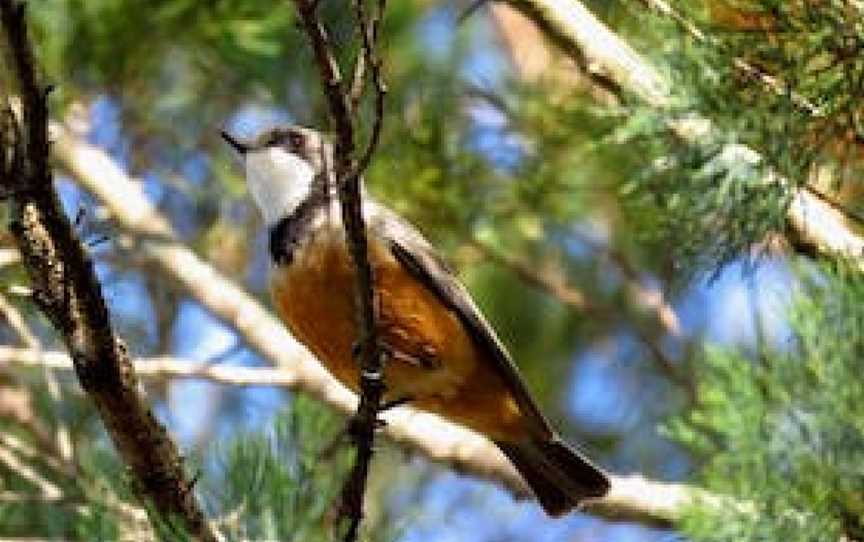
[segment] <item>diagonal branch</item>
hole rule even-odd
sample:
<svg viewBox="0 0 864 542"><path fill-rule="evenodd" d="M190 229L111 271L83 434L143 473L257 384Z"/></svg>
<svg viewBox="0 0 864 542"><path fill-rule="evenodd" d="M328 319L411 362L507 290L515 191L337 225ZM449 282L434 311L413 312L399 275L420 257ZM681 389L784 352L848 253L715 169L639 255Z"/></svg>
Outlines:
<svg viewBox="0 0 864 542"><path fill-rule="evenodd" d="M47 89L38 82L34 57L26 31L24 2L1 0L0 13L7 43L10 69L15 75L21 98L22 124L17 132L21 137L6 142L12 149L5 149L1 182L11 201L11 228L33 287L35 301L62 336L69 350L82 386L91 397L118 451L131 470L139 495L152 503L154 508L168 521L178 519L189 532L203 540L217 540L210 530L183 471L182 458L162 425L158 423L138 390L137 383L125 346L115 335L92 263L60 206L52 185L52 174L49 164ZM4 160L10 153L20 158L13 160Z"/></svg>
<svg viewBox="0 0 864 542"><path fill-rule="evenodd" d="M352 108L342 78L340 69L333 50L329 35L319 19L317 11L318 3L313 0L293 0L303 27L308 37L315 58L336 137L334 154L337 178L342 181L345 174L350 171L349 162L353 159L354 145L354 129L351 112Z"/></svg>
<svg viewBox="0 0 864 542"><path fill-rule="evenodd" d="M611 317L609 310L588 300L582 291L567 283L566 277L560 272L552 272L510 255L499 252L481 241L474 239L469 242L482 256L514 274L527 284L548 295L572 310L589 315L595 319L607 319ZM676 312L662 292L649 289L641 283L634 268L624 256L613 249L608 249L608 257L616 263L624 276L629 294L637 304L654 312L656 317L664 332L671 337L682 339L681 327ZM696 391L692 377L680 369L664 352L657 340L648 333L638 321L632 323L635 334L648 350L661 372L673 383L681 387L691 400L695 399ZM603 249L585 239L596 251Z"/></svg>
<svg viewBox="0 0 864 542"><path fill-rule="evenodd" d="M566 54L588 66L586 72L605 88L612 84L619 89L628 91L647 104L659 109L666 109L671 103L671 90L655 68L634 51L629 45L601 22L578 0L502 0L533 21ZM793 246L821 255L847 258L856 263L859 269L864 270L864 227L850 215L824 201L813 188L806 185L793 189L791 202L785 213ZM698 146L711 139L716 129L709 120L698 116L692 116L686 119L669 120L667 124L670 131L689 144ZM793 183L773 172L768 172L765 183L792 187ZM746 154L756 160L762 159L757 152L737 144L734 155Z"/></svg>
<svg viewBox="0 0 864 542"><path fill-rule="evenodd" d="M523 282L549 295L572 310L589 314L595 317L599 314L605 316L603 308L598 306L588 299L583 291L567 283L563 273L550 273L543 269L522 259L498 250L477 239L473 239L469 242L471 247L478 251L482 257L511 272Z"/></svg>

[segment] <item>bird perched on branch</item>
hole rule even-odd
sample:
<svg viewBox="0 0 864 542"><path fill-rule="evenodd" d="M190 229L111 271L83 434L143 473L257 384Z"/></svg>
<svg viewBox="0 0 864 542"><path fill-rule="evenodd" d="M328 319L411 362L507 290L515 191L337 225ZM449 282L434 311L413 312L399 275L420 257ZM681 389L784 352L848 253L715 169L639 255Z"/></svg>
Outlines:
<svg viewBox="0 0 864 542"><path fill-rule="evenodd" d="M465 289L429 243L414 227L364 194L363 211L367 226L368 256L373 271L379 345L385 355L385 401L409 401L414 407L433 412L488 436L513 463L549 515L562 515L586 499L602 497L610 488L606 475L578 452L564 444L539 411L506 350ZM331 144L318 132L298 126L275 127L246 142L223 131L222 137L244 158L248 187L269 228L272 265L270 283L274 306L289 329L339 381L356 392L359 386L359 366L354 356L358 337L354 265L346 243L338 197Z"/></svg>

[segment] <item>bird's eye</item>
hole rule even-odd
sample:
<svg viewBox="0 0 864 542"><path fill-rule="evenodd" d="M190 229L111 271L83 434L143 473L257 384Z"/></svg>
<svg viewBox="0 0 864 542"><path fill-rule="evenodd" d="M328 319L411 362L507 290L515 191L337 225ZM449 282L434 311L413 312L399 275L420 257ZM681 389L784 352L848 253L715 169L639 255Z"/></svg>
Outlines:
<svg viewBox="0 0 864 542"><path fill-rule="evenodd" d="M288 133L287 141L289 146L292 151L300 150L303 146L304 140L302 135L296 132Z"/></svg>

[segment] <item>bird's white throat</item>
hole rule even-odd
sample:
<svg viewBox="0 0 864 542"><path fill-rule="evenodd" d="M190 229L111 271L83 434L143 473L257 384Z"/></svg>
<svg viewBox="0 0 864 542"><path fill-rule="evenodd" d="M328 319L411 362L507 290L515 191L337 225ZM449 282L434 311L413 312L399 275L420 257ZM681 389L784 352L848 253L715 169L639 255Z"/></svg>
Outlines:
<svg viewBox="0 0 864 542"><path fill-rule="evenodd" d="M310 194L315 172L307 161L278 147L270 147L246 153L246 183L268 226L273 226L281 219L295 210Z"/></svg>

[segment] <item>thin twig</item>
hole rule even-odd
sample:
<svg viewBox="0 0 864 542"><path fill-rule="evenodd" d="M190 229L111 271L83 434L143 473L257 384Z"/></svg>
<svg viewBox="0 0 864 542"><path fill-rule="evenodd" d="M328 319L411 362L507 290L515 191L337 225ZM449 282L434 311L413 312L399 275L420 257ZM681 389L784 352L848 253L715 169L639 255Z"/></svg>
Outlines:
<svg viewBox="0 0 864 542"><path fill-rule="evenodd" d="M336 136L334 154L337 178L342 182L344 174L350 171L350 167L346 167L352 158L354 150L354 130L351 114L351 108L344 88L340 70L327 32L317 15L317 2L310 0L293 0L310 43L318 68L331 119L333 123Z"/></svg>
<svg viewBox="0 0 864 542"><path fill-rule="evenodd" d="M57 444L52 431L42 423L42 419L34 410L34 399L29 386L24 382L0 386L0 419L7 421L28 433L37 444L43 452L60 457L56 449ZM4 368L4 375L7 379L16 380L15 375L10 372L8 364ZM25 349L15 349L23 351L32 352Z"/></svg>
<svg viewBox="0 0 864 542"><path fill-rule="evenodd" d="M364 0L355 0L355 11L362 41L362 49L375 91L375 108L372 131L363 155L340 184L340 199L342 203L343 220L357 273L357 280L361 329L361 397L353 429L357 452L355 463L343 492L343 505L351 521L343 540L350 542L356 541L363 514L363 502L374 445L375 431L379 425L378 418L385 388L382 353L377 342L377 316L374 301L374 279L368 259L366 238L361 203L361 179L379 142L384 113L384 102L386 91L381 72L381 61L375 50L378 38L378 26L385 10L385 0L378 0L378 16L369 21L365 12ZM355 110L355 123L360 111Z"/></svg>
<svg viewBox="0 0 864 542"><path fill-rule="evenodd" d="M349 99L352 115L357 113L364 93L366 81L366 58L365 49L362 48L357 57L351 81Z"/></svg>
<svg viewBox="0 0 864 542"><path fill-rule="evenodd" d="M27 325L25 320L18 309L8 300L6 296L0 293L0 316L15 334L23 346L34 350L40 348L40 343Z"/></svg>
<svg viewBox="0 0 864 542"><path fill-rule="evenodd" d="M262 386L295 389L300 381L297 374L281 369L224 365L216 365L171 357L148 357L134 360L135 372L143 379L153 380L177 378L190 379L201 379L216 383L237 386ZM47 352L4 346L0 346L0 364L12 364L24 367L42 367L52 370L74 370L71 359L67 354L60 352Z"/></svg>
<svg viewBox="0 0 864 542"><path fill-rule="evenodd" d="M360 403L352 423L352 430L357 450L354 466L343 489L342 512L351 520L345 536L346 541L356 540L363 513L363 500L381 403L385 387L380 349L378 344L372 270L368 260L366 232L363 215L360 184L362 173L367 167L378 141L383 114L383 98L385 91L380 73L380 62L374 53L374 42L378 32L369 26L362 1L355 2L354 7L360 26L364 62L372 74L377 92L376 115L369 143L359 163L354 159L356 108L351 108L350 89L346 89L326 30L318 18L315 3L308 0L294 0L299 15L316 59L323 88L327 100L330 119L335 128L336 136L334 152L335 171L348 247L356 270L355 278L359 331ZM384 1L379 0L379 17L383 15Z"/></svg>
<svg viewBox="0 0 864 542"><path fill-rule="evenodd" d="M62 494L47 494L43 493L35 494L20 492L4 491L0 491L0 505L4 504L49 505L55 506L64 505L69 505L78 507L86 504L85 500L79 497L73 497ZM0 542L36 542L41 539L25 538L19 539L0 539Z"/></svg>
<svg viewBox="0 0 864 542"><path fill-rule="evenodd" d="M475 13L486 4L490 2L490 0L472 0L471 4L462 11L457 18L457 26L462 24Z"/></svg>
<svg viewBox="0 0 864 542"><path fill-rule="evenodd" d="M590 314L593 319L611 318L610 311L588 300L582 291L567 283L564 274L559 272L549 272L493 249L481 241L473 240L470 245L492 262L510 271L526 283L545 293L578 313ZM635 271L621 255L615 256L611 250L609 255L619 266L626 279L627 285L633 297L654 311L665 332L674 338L681 338L681 331L675 311L660 292L652 293L638 281ZM665 353L655 338L649 335L637 322L633 322L634 334L645 346L650 353L650 357L656 364L660 370L671 382L681 386L692 400L695 396L695 387L690 375L683 372Z"/></svg>
<svg viewBox="0 0 864 542"><path fill-rule="evenodd" d="M355 0L355 10L362 39L362 53L371 75L371 79L374 89L374 113L372 130L365 150L356 167L356 171L353 175L361 176L366 170L379 143L384 116L384 108L387 86L383 79L382 68L382 61L376 50L376 46L379 38L379 29L386 6L386 0L378 0L378 15L369 21L365 11L364 0Z"/></svg>
<svg viewBox="0 0 864 542"><path fill-rule="evenodd" d="M17 81L22 107L22 138L8 142L22 159L4 163L0 181L12 202L10 228L33 286L34 300L62 336L71 353L79 380L92 399L114 443L130 470L139 495L150 501L165 521L180 520L193 536L206 541L218 540L217 535L210 529L185 477L179 452L140 394L128 354L122 342L116 337L93 265L60 205L53 187L53 178L49 161L47 93L51 90L38 82L35 60L26 27L24 3L16 0L0 0L0 17L5 34L9 66Z"/></svg>
<svg viewBox="0 0 864 542"><path fill-rule="evenodd" d="M625 254L614 247L596 241L588 236L574 233L580 241L597 253L605 255L611 262L615 264L624 276L631 294L640 305L652 310L664 331L674 338L681 338L682 334L681 324L674 308L661 290L653 291L643 285L639 271Z"/></svg>
<svg viewBox="0 0 864 542"><path fill-rule="evenodd" d="M70 478L77 471L74 465L67 461L61 456L55 455L52 450L46 450L35 447L14 435L8 434L0 434L0 445L15 453L20 457L32 462L42 464L54 470L58 474L62 474Z"/></svg>
<svg viewBox="0 0 864 542"><path fill-rule="evenodd" d="M470 245L480 253L483 257L500 266L510 271L525 283L547 293L555 299L572 309L579 312L591 314L595 316L603 311L586 297L585 293L579 289L566 283L562 273L550 274L517 258L497 250L478 240L470 240Z"/></svg>

